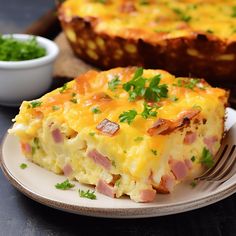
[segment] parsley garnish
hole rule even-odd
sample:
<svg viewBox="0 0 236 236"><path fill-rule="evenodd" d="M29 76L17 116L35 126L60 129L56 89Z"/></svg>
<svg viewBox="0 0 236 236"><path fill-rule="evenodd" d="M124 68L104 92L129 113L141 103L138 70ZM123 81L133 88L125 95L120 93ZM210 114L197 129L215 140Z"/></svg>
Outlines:
<svg viewBox="0 0 236 236"><path fill-rule="evenodd" d="M196 181L193 181L189 184L193 187L192 188L196 187L197 183Z"/></svg>
<svg viewBox="0 0 236 236"><path fill-rule="evenodd" d="M60 109L60 107L54 105L53 107L52 105L52 110L55 111Z"/></svg>
<svg viewBox="0 0 236 236"><path fill-rule="evenodd" d="M97 114L101 113L101 109L100 111L99 107L94 107L91 109L92 113Z"/></svg>
<svg viewBox="0 0 236 236"><path fill-rule="evenodd" d="M192 18L192 17L186 14L181 10L178 8L174 8L173 10L180 18L180 20L187 22L189 22Z"/></svg>
<svg viewBox="0 0 236 236"><path fill-rule="evenodd" d="M233 6L232 8L232 12L231 17L236 17L236 6Z"/></svg>
<svg viewBox="0 0 236 236"><path fill-rule="evenodd" d="M145 119L146 119L150 117L156 117L157 115L157 110L159 107L155 104L152 106L148 105L145 101L144 104L144 109L141 114L141 116Z"/></svg>
<svg viewBox="0 0 236 236"><path fill-rule="evenodd" d="M34 59L42 57L46 55L46 49L40 46L37 41L35 37L32 37L32 38L25 41L21 41L13 38L12 36L8 37L4 37L0 35L0 61L22 61Z"/></svg>
<svg viewBox="0 0 236 236"><path fill-rule="evenodd" d="M142 97L147 101L153 101L157 102L158 101L163 97L167 97L168 89L166 84L159 85L161 79L161 75L159 74L154 76L153 78L149 79L143 77L143 67L142 69L141 67L136 70L134 75L132 79L123 85L123 89L129 93L129 100L132 101L136 100L138 97ZM148 87L144 86L146 85L146 81L150 81L149 85Z"/></svg>
<svg viewBox="0 0 236 236"><path fill-rule="evenodd" d="M209 28L206 32L210 34L213 34L214 32L214 31L210 29Z"/></svg>
<svg viewBox="0 0 236 236"><path fill-rule="evenodd" d="M112 160L112 166L116 167L116 164L114 160Z"/></svg>
<svg viewBox="0 0 236 236"><path fill-rule="evenodd" d="M95 132L90 132L89 135L93 137L94 135L95 137Z"/></svg>
<svg viewBox="0 0 236 236"><path fill-rule="evenodd" d="M175 96L171 96L173 97L170 97L170 100L174 102L179 100L179 98Z"/></svg>
<svg viewBox="0 0 236 236"><path fill-rule="evenodd" d="M140 0L139 3L141 5L149 5L149 0Z"/></svg>
<svg viewBox="0 0 236 236"><path fill-rule="evenodd" d="M58 189L65 190L67 190L74 187L75 185L70 183L68 179L66 180L65 181L61 183L58 183L54 186Z"/></svg>
<svg viewBox="0 0 236 236"><path fill-rule="evenodd" d="M79 189L78 192L80 196L80 197L85 198L91 199L92 200L96 200L96 195L94 193L96 192L94 191L89 192L91 191L89 190L86 191L82 190Z"/></svg>
<svg viewBox="0 0 236 236"><path fill-rule="evenodd" d="M73 98L69 100L71 101L71 102L76 104L77 103L77 99L75 98Z"/></svg>
<svg viewBox="0 0 236 236"><path fill-rule="evenodd" d="M121 179L119 179L115 182L115 186L119 187L121 182Z"/></svg>
<svg viewBox="0 0 236 236"><path fill-rule="evenodd" d="M126 122L130 125L133 120L134 120L137 115L138 114L136 110L130 110L126 112L123 112L119 117L120 122L124 123L125 122Z"/></svg>
<svg viewBox="0 0 236 236"><path fill-rule="evenodd" d="M212 155L210 151L204 147L202 153L200 160L200 164L201 163L205 165L209 168L213 166L214 164L213 156Z"/></svg>
<svg viewBox="0 0 236 236"><path fill-rule="evenodd" d="M67 83L65 83L59 90L60 93L63 93L67 88Z"/></svg>
<svg viewBox="0 0 236 236"><path fill-rule="evenodd" d="M42 102L37 100L30 102L31 107L33 108L41 106Z"/></svg>
<svg viewBox="0 0 236 236"><path fill-rule="evenodd" d="M143 140L145 138L141 137L136 137L134 140L134 141L139 142Z"/></svg>
<svg viewBox="0 0 236 236"><path fill-rule="evenodd" d="M188 89L192 89L193 90L196 85L197 87L197 85L200 81L200 79L196 79L192 78L190 79L186 78L182 78L177 80L177 84L173 84L174 86L188 88Z"/></svg>
<svg viewBox="0 0 236 236"><path fill-rule="evenodd" d="M23 163L20 165L21 170L22 169L26 169L27 168L27 164Z"/></svg>
<svg viewBox="0 0 236 236"><path fill-rule="evenodd" d="M191 159L192 162L195 162L196 158L195 156L192 156Z"/></svg>
<svg viewBox="0 0 236 236"><path fill-rule="evenodd" d="M111 91L115 91L116 90L118 85L120 84L121 80L120 80L118 75L115 75L113 79L112 80L108 82L108 87Z"/></svg>
<svg viewBox="0 0 236 236"><path fill-rule="evenodd" d="M33 142L37 149L41 148L40 147L39 142L39 138L35 137L33 141Z"/></svg>
<svg viewBox="0 0 236 236"><path fill-rule="evenodd" d="M151 149L151 152L154 153L152 154L156 156L157 154L157 150L153 149Z"/></svg>

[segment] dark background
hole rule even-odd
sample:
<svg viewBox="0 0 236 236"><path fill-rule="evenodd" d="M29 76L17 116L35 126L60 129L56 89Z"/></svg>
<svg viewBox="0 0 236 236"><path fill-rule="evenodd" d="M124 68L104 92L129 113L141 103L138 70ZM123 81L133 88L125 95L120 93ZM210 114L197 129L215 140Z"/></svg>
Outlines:
<svg viewBox="0 0 236 236"><path fill-rule="evenodd" d="M13 188L8 182L0 170L0 236L17 235L29 236L34 235L47 235L51 236L58 235L140 235L148 236L155 235L161 236L168 235L179 235L183 236L194 235L206 235L213 236L229 235L236 236L236 194L220 202L204 208L176 215L145 219L120 220L114 219L104 219L75 215L55 210L37 203L29 199ZM0 33L14 33L21 32L55 4L53 0L0 0ZM11 124L11 120L18 111L18 108L9 108L0 106L0 142L4 134Z"/></svg>

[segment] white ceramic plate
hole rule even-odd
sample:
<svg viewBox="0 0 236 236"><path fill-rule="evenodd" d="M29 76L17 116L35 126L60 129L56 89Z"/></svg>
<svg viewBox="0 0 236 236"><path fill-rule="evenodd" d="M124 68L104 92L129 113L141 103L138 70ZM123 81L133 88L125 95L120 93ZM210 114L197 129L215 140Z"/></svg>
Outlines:
<svg viewBox="0 0 236 236"><path fill-rule="evenodd" d="M190 182L185 182L177 186L173 193L165 195L158 194L155 201L151 203L136 203L127 198L116 199L112 199L96 192L97 200L92 200L80 198L78 194L78 188L86 190L90 187L75 182L76 188L67 191L59 190L54 187L56 183L64 181L65 177L54 174L34 164L27 161L21 153L18 140L14 136L7 135L2 144L1 166L4 173L9 180L16 188L29 197L45 205L66 211L84 215L115 218L130 218L149 217L173 214L199 208L216 202L227 197L236 192L236 174L223 184L219 186L213 183L200 183L194 188L190 187ZM228 107L227 112L226 128L229 129L236 121L236 111ZM28 167L23 170L19 167L22 162L27 163Z"/></svg>

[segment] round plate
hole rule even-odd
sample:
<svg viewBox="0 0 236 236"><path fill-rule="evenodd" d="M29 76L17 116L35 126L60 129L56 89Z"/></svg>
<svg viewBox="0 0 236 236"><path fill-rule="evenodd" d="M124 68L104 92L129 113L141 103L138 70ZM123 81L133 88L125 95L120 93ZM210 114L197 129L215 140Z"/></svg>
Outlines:
<svg viewBox="0 0 236 236"><path fill-rule="evenodd" d="M65 191L56 189L54 184L65 181L65 177L57 175L42 168L32 163L27 161L21 153L18 140L14 137L7 134L2 144L1 167L8 180L21 192L34 200L48 206L70 212L85 215L101 217L118 218L132 218L151 217L179 213L202 207L216 202L227 197L236 192L236 174L224 183L218 186L217 183L199 183L196 187L192 188L189 181L183 182L176 187L173 193L169 194L157 194L155 202L150 203L136 203L125 197L120 199L112 199L96 192L97 200L92 200L80 197L78 193L78 189L88 190L89 189L94 190L91 187L74 182L76 186L72 189ZM226 128L228 129L235 123L236 115L236 111L228 107L227 111ZM24 169L19 168L21 163L27 163L28 167Z"/></svg>

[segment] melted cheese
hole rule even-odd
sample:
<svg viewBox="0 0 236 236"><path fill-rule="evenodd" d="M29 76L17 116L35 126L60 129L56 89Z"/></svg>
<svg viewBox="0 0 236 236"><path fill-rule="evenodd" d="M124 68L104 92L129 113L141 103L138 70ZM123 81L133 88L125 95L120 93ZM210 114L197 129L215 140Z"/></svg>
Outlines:
<svg viewBox="0 0 236 236"><path fill-rule="evenodd" d="M156 42L163 38L171 38L191 36L194 32L214 35L224 40L233 40L236 36L236 17L235 0L185 0L175 1L161 0L157 1L153 0L141 1L135 1L109 0L104 3L92 0L67 0L62 5L60 11L61 17L69 21L78 16L83 18L92 17L99 19L94 27L97 32L104 32L114 36L129 37L131 36L135 39L142 38L147 41ZM131 3L135 10L129 12L125 12L120 9L128 2ZM142 4L142 2L146 2L146 4Z"/></svg>

